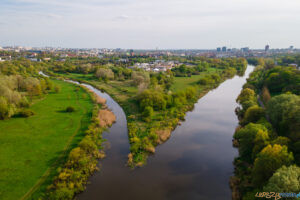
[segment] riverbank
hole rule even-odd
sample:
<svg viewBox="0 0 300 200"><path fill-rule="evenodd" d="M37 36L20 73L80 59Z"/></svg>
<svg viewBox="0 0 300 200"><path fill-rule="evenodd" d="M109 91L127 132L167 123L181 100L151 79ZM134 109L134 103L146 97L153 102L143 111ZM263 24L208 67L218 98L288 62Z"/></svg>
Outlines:
<svg viewBox="0 0 300 200"><path fill-rule="evenodd" d="M192 110L187 112L185 116L185 121L182 121L180 126L176 127L171 136L166 142L156 147L156 153L149 156L147 164L144 167L132 170L124 165L129 147L128 142L126 122L126 117L119 105L110 101L110 107L117 115L117 123L112 126L109 134L104 134L104 138L110 143L110 148L106 150L107 156L101 163L101 171L95 173L89 180L90 183L85 191L76 197L80 200L92 200L100 197L104 199L128 199L137 200L141 199L148 200L168 200L197 199L204 200L209 199L222 200L231 198L231 191L229 185L229 178L233 173L233 166L232 162L238 151L232 147L231 143L233 132L238 123L238 121L233 109L237 106L235 100L246 80L246 77L253 68L250 65L243 77L237 76L231 79L225 81L216 88L211 90L205 95L199 99Z"/></svg>
<svg viewBox="0 0 300 200"><path fill-rule="evenodd" d="M84 137L83 132L87 129L91 119L91 114L93 106L90 97L86 94L85 90L65 82L53 80L53 83L60 88L60 92L56 93L51 91L42 98L29 107L35 114L29 118L14 117L10 119L0 121L0 129L3 130L0 135L1 146L0 147L1 154L0 161L0 174L1 178L0 185L0 199L25 199L35 193L36 200L50 183L58 167L64 163L68 154ZM68 106L72 106L75 111L71 113L64 112Z"/></svg>
<svg viewBox="0 0 300 200"><path fill-rule="evenodd" d="M299 190L299 178L298 180L300 170L299 165L299 140L300 136L299 131L300 120L299 116L300 110L300 91L296 86L299 82L299 74L297 69L292 67L270 66L267 65L268 60L261 60L261 65L257 66L248 79L237 99L239 106L236 110L239 120L239 125L234 134L234 146L238 148L239 154L234 162L235 168L235 173L230 182L232 188L234 200L247 199L253 199L257 193L266 192L273 192L278 193L286 191L297 193Z"/></svg>
<svg viewBox="0 0 300 200"><path fill-rule="evenodd" d="M53 179L53 184L48 187L48 191L42 198L49 199L73 199L75 195L83 191L84 191L86 185L89 177L96 171L99 170L97 165L100 159L105 157L105 153L102 145L103 141L102 137L102 133L116 121L115 115L109 110L105 104L106 100L99 96L94 91L89 88L79 85L83 88L89 93L92 98L94 105L92 117L92 122L89 126L87 131L85 131L85 135L78 145L70 152L67 160L63 167L57 171L60 173Z"/></svg>
<svg viewBox="0 0 300 200"><path fill-rule="evenodd" d="M154 154L156 146L165 142L171 136L171 132L184 120L185 113L193 109L195 103L208 92L216 87L229 78L233 77L235 73L226 73L228 70L217 70L213 69L196 76L191 82L189 77L179 77L180 81L176 84L179 88L180 82L189 80L189 84L184 87L183 89L175 88L178 92L174 92L172 96L178 96L178 106L173 108L154 112L150 120L146 122L143 119L143 114L140 110L138 101L137 103L138 88L132 86L131 81L118 81L100 82L92 77L89 76L68 74L60 76L84 83L89 84L98 89L106 92L120 104L125 112L127 117L129 141L131 145L131 152L128 156L128 165L132 167L141 166L145 165L149 155ZM205 84L199 84L198 80L212 74L218 74L217 78L212 82ZM186 91L191 91L192 95L188 98L186 98Z"/></svg>

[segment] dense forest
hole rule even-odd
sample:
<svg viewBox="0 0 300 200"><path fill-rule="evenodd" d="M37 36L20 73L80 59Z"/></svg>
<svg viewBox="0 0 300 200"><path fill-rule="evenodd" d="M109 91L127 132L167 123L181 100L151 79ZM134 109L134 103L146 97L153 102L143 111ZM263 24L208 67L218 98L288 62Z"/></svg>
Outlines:
<svg viewBox="0 0 300 200"><path fill-rule="evenodd" d="M252 59L257 65L255 69L251 74L236 101L240 104L236 111L240 121L240 125L236 130L234 137L234 145L239 149L239 156L234 160L235 168L235 175L231 180L231 185L233 189L233 195L234 199L251 200L257 192L291 192L298 193L300 190L299 178L300 178L300 109L300 71L295 67L287 66L291 62L293 62L299 58L297 55L288 59L293 61L286 63L286 57L280 57L282 66L276 65L273 60L267 59Z"/></svg>

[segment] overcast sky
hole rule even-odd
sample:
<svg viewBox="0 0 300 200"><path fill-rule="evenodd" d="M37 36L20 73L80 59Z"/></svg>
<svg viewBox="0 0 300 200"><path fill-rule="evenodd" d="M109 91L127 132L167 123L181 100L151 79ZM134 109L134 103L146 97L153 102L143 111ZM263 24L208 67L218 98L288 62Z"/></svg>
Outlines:
<svg viewBox="0 0 300 200"><path fill-rule="evenodd" d="M184 48L193 48L200 49L215 48L219 46L238 47L263 48L267 43L272 48L285 48L291 45L300 48L300 0L0 0L0 46L12 45L33 46L76 47L155 49L153 48L166 49L173 48L177 49Z"/></svg>

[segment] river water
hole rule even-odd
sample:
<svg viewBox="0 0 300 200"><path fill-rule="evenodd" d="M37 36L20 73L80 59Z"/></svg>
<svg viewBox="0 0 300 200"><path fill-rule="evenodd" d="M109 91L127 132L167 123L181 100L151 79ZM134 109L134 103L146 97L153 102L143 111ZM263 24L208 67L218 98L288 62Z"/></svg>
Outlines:
<svg viewBox="0 0 300 200"><path fill-rule="evenodd" d="M242 88L249 74L255 68L249 65L243 77L236 76L231 79L226 81L203 97L196 103L193 111L188 112L183 123L174 130L169 140L156 148L156 153L148 159L147 165L133 170L126 166L127 156L129 152L126 117L121 107L111 98L106 94L99 91L90 86L86 86L94 90L100 96L106 98L108 107L115 113L117 120L110 129L110 131L103 134L104 138L108 141L106 152L107 157L99 162L101 171L95 173L90 179L90 183L85 191L76 197L81 200L96 200L100 199L107 200L227 200L231 199L231 191L229 185L229 179L233 174L234 167L232 163L237 154L237 150L232 147L232 137L238 121L234 111L237 105L235 100Z"/></svg>

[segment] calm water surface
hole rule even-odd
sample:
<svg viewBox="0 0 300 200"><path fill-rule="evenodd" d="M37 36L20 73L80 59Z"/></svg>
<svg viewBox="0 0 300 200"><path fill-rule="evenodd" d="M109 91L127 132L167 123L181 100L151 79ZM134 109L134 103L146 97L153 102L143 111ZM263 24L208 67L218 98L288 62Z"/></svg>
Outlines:
<svg viewBox="0 0 300 200"><path fill-rule="evenodd" d="M238 121L234 111L237 105L235 100L239 93L249 74L253 70L253 66L248 66L245 75L241 77L236 76L232 79L226 81L217 88L210 92L196 103L193 111L187 113L185 122L174 130L170 139L165 143L157 147L155 155L150 157L146 166L133 170L125 166L129 149L126 120L125 115L121 107L106 94L94 89L99 95L107 99L108 106L115 114L117 118L117 122L111 127L109 133L103 133L109 144L106 151L107 157L100 161L101 170L94 175L90 179L91 184L88 185L86 191L77 196L79 200L96 200L100 199L107 200L227 200L231 199L231 191L229 187L229 179L233 172L233 161L235 156L237 156L237 150L232 147L232 136L237 125Z"/></svg>

